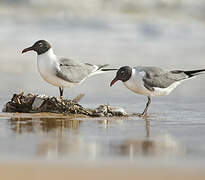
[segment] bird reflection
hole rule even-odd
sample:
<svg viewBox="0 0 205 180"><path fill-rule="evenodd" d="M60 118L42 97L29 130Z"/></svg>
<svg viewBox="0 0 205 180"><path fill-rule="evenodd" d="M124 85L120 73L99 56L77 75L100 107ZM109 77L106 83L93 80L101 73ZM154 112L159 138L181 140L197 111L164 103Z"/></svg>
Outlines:
<svg viewBox="0 0 205 180"><path fill-rule="evenodd" d="M127 123L133 125L138 121L137 123L143 119L138 119L135 121L128 121L125 119L106 119L106 118L90 120L82 120L59 118L11 118L10 121L11 130L17 134L32 133L36 136L41 135L35 148L36 156L42 156L48 158L55 158L63 156L81 157L95 159L101 157L126 156L133 160L135 157L150 156L176 156L185 152L184 147L180 144L168 133L152 137L150 130L150 119L144 119L144 126L141 127L144 129L144 134L139 134L143 132L135 132L130 135L123 134L119 134L121 128L117 128L117 126L122 127ZM91 125L95 123L94 127ZM118 134L116 137L115 133Z"/></svg>
<svg viewBox="0 0 205 180"><path fill-rule="evenodd" d="M185 150L183 146L182 146L169 135L166 135L159 137L159 140L153 139L154 140L148 139L139 139L127 140L118 147L115 147L119 149L120 147L120 154L124 156L128 156L127 155L133 158L133 157L138 156L161 156L159 157L168 156L176 156L182 154L184 154Z"/></svg>
<svg viewBox="0 0 205 180"><path fill-rule="evenodd" d="M185 148L181 145L169 134L160 134L159 136L155 137L150 137L150 120L147 118L144 119L145 125L145 138L131 139L126 140L116 148L120 150L120 154L124 156L129 156L133 159L136 156L174 156L185 153Z"/></svg>
<svg viewBox="0 0 205 180"><path fill-rule="evenodd" d="M145 120L145 125L146 137L148 138L150 135L150 122L146 117Z"/></svg>

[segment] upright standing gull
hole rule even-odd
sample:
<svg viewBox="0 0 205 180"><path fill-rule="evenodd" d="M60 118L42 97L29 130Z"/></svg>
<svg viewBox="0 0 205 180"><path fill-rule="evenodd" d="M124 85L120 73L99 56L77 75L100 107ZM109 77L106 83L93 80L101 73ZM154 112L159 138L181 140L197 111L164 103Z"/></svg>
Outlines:
<svg viewBox="0 0 205 180"><path fill-rule="evenodd" d="M150 96L160 96L167 95L176 87L182 82L196 75L198 75L205 71L205 69L196 70L188 71L179 70L165 71L158 67L151 67L139 66L132 68L128 66L125 66L120 68L117 72L116 76L109 85L111 86L119 80L123 82L126 87L135 93L144 95L148 97L148 100L145 108L143 112L144 113L138 114L141 116L145 116L147 113L148 108L151 102Z"/></svg>
<svg viewBox="0 0 205 180"><path fill-rule="evenodd" d="M78 84L82 83L86 78L95 74L101 73L107 71L118 70L116 69L102 69L107 66L108 66L108 64L102 65L93 65L89 63L83 63L78 61L60 57L58 57L55 55L51 46L47 41L43 40L39 40L30 47L26 48L21 52L23 53L34 50L37 54L37 60L38 70L43 79L47 82L55 86L59 87L61 98L63 94L64 87L71 87Z"/></svg>

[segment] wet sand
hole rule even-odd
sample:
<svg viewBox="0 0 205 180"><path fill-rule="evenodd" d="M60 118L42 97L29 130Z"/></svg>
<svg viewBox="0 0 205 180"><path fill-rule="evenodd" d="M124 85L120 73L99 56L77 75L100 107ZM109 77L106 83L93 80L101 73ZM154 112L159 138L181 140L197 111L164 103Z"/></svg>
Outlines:
<svg viewBox="0 0 205 180"><path fill-rule="evenodd" d="M181 169L170 167L169 168L165 167L145 167L133 165L120 165L96 166L93 165L89 166L78 165L78 167L73 165L61 163L46 163L26 162L22 163L0 163L1 179L8 180L18 179L25 180L41 180L45 179L54 180L59 179L63 180L72 179L79 180L77 179L89 180L113 179L122 180L127 179L132 180L140 179L165 180L180 180L184 179L189 180L205 180L205 174L202 168L191 168Z"/></svg>

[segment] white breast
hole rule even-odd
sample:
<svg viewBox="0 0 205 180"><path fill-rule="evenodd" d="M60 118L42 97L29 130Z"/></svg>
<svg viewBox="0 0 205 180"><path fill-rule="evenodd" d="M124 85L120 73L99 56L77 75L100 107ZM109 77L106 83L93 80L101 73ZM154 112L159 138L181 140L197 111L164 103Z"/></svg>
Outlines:
<svg viewBox="0 0 205 180"><path fill-rule="evenodd" d="M55 86L62 87L72 87L74 84L63 80L57 77L56 75L56 71L59 65L58 64L58 60L56 56L53 52L52 48L51 47L48 51L42 54L38 55L37 60L38 70L43 79L47 82Z"/></svg>
<svg viewBox="0 0 205 180"><path fill-rule="evenodd" d="M145 72L141 71L140 71L136 68L134 69L132 69L132 73L131 77L128 81L124 82L124 85L129 89L134 92L138 94L146 95L150 95L151 92L147 89L144 87L144 83L143 80L142 80L145 74Z"/></svg>

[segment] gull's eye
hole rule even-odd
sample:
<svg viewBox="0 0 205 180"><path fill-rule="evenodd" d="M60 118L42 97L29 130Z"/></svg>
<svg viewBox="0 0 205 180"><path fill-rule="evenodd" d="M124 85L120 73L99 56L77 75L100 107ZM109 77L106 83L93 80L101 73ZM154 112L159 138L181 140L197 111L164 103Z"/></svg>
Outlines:
<svg viewBox="0 0 205 180"><path fill-rule="evenodd" d="M39 46L42 47L43 47L43 43L39 43Z"/></svg>
<svg viewBox="0 0 205 180"><path fill-rule="evenodd" d="M119 72L122 74L124 74L124 71Z"/></svg>

